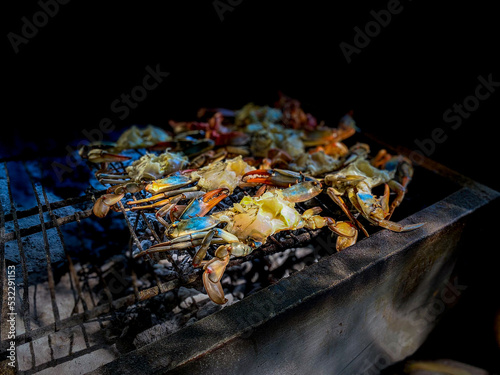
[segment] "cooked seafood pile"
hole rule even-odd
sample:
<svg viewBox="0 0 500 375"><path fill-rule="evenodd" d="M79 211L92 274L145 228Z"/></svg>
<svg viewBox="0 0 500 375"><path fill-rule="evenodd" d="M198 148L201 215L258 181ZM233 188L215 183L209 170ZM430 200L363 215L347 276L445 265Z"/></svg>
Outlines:
<svg viewBox="0 0 500 375"><path fill-rule="evenodd" d="M270 236L282 231L293 231L302 228L316 229L326 227L337 236L336 248L339 252L357 242L359 230L367 237L366 223L397 232L414 230L423 224L403 226L390 220L394 211L402 202L413 173L411 161L400 155L391 155L385 150L380 150L377 155L371 157L369 145L360 142L348 147L342 142L359 131L350 113L345 115L335 128L326 126L304 111L298 101L282 95L274 107L249 104L236 111L224 109L200 109L197 122L171 122L168 131L150 125L144 129L133 127L125 131L115 143L89 145L80 150L80 155L99 168L95 174L99 182L108 187L107 192L96 200L93 209L94 215L101 218L121 204L129 211L150 211L164 230L162 241L132 255L137 259L174 250L188 250L192 256L192 265L203 269L203 284L211 300L219 305L227 302L220 281L231 258L246 256L264 244ZM321 207L313 206L305 211L297 209L297 203L309 201L324 191L344 214L338 217L321 216ZM145 149L149 151L135 160L122 154L125 149ZM237 192L245 192L243 199L234 199L231 207L220 207L219 203ZM144 199L131 199L131 194L143 191ZM384 186L383 194L375 195L372 190L380 185Z"/></svg>

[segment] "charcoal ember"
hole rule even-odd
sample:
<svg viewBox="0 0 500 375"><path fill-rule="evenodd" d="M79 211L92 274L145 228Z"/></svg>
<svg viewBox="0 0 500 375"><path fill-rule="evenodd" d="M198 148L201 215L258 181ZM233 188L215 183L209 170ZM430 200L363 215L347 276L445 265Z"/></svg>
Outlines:
<svg viewBox="0 0 500 375"><path fill-rule="evenodd" d="M139 233L148 233L148 235L151 235L151 232L147 226L147 223L143 220L142 216L137 214L138 213L133 211L129 211L127 212L126 213L128 218L132 226L132 227L136 228L136 232ZM147 220L151 222L155 222L156 221L155 214L153 213L144 213L145 216ZM136 220L137 222L137 228L136 225Z"/></svg>
<svg viewBox="0 0 500 375"><path fill-rule="evenodd" d="M293 253L295 251L292 249L288 249L283 252L273 254L266 257L270 263L269 270L274 270L282 266L289 258Z"/></svg>
<svg viewBox="0 0 500 375"><path fill-rule="evenodd" d="M232 292L233 295L240 300L244 298L246 289L246 282L244 282L240 284L235 286Z"/></svg>
<svg viewBox="0 0 500 375"><path fill-rule="evenodd" d="M299 248L295 249L295 256L297 259L301 259L306 257L309 256L314 253L314 249L311 247L302 247L304 248Z"/></svg>
<svg viewBox="0 0 500 375"><path fill-rule="evenodd" d="M164 267L156 267L156 264L154 268L154 273L159 276L167 278L173 278L177 277L177 272L174 270L170 268Z"/></svg>
<svg viewBox="0 0 500 375"><path fill-rule="evenodd" d="M159 297L161 298L162 302L166 304L170 304L174 302L176 297L173 291L169 291L169 292L162 294Z"/></svg>
<svg viewBox="0 0 500 375"><path fill-rule="evenodd" d="M193 288L188 288L181 286L178 291L177 294L178 298L182 301L188 298L189 297L195 296L201 293L197 290Z"/></svg>
<svg viewBox="0 0 500 375"><path fill-rule="evenodd" d="M203 305L209 301L209 299L208 295L201 293L200 294L192 296L189 297L183 300L178 306L182 309L189 309L196 306L199 307Z"/></svg>
<svg viewBox="0 0 500 375"><path fill-rule="evenodd" d="M148 240L144 240L142 241L141 242L141 246L143 250L145 250L149 249L152 245L152 241Z"/></svg>

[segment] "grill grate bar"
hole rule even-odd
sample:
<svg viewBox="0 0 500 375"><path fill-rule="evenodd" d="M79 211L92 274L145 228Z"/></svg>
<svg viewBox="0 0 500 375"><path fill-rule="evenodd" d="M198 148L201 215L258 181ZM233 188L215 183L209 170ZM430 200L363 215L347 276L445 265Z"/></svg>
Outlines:
<svg viewBox="0 0 500 375"><path fill-rule="evenodd" d="M126 222L134 242L135 242L136 245L141 252L143 251L142 246L135 232L134 228L133 228L127 215L124 207L121 201L119 201L118 204L119 207L124 216Z"/></svg>
<svg viewBox="0 0 500 375"><path fill-rule="evenodd" d="M80 232L80 240L83 241L80 220L92 216L92 209L77 212L70 216L59 217L54 213L55 209L70 205L91 202L94 197L104 194L107 190L102 190L80 197L50 203L44 188L35 183L25 164L23 164L30 178L37 202L37 206L23 211L15 211L12 194L9 189L12 212L6 215L0 212L0 225L6 219L14 221L14 232L5 233L4 226L0 231L0 262L5 261L2 247L5 241L16 240L20 243L23 236L42 231L47 258L47 271L49 275L49 285L54 315L55 323L32 329L33 320L24 322L28 325L24 334L16 336L16 346L29 343L32 359L32 368L26 372L30 374L59 364L95 350L95 346L90 345L88 336L85 331L85 322L97 319L102 329L103 323L117 310L149 299L177 288L182 285L193 284L200 287L200 276L204 270L189 268L189 271L182 271L183 263L175 262L170 252L164 254L176 272L160 278L153 270L152 275L154 279L147 289L139 290L134 260L130 257L133 266L128 270L132 280L133 292L115 299L107 283L106 270L90 263L82 265L81 273L77 273L71 257L67 251L61 226L76 221ZM36 365L32 341L51 334L55 331L71 328L79 325L83 332L86 348L67 357ZM68 262L70 284L75 304L70 316L57 316L54 307L57 309L53 274L47 230L51 228L56 228ZM299 235L281 236L270 236L268 242L247 256L231 260L227 266L230 267L307 243L322 230L306 230ZM161 236L157 225L142 211L138 211L133 224L121 200L117 206L123 214L130 233L129 247L135 244L140 251L144 251L137 230L138 221L143 219L155 241L161 243ZM30 216L38 213L41 224L20 230L18 221L20 217ZM31 319L29 302L26 297L23 302L23 308L28 310L23 315ZM130 194L134 200L140 199L142 193ZM51 221L44 222L44 212L48 212ZM235 197L229 196L233 204L239 200ZM40 187L45 201L40 200ZM193 257L193 249L188 249L188 253ZM8 341L4 340L0 344L2 348ZM23 277L27 279L28 273L23 271ZM78 307L81 300L83 311ZM88 292L92 302L88 306L89 301ZM98 285L99 293L93 286ZM1 274L0 282L5 281ZM107 296L102 298L101 291ZM96 301L93 293L98 296ZM94 284L97 278L98 284ZM26 280L24 287L28 285Z"/></svg>
<svg viewBox="0 0 500 375"><path fill-rule="evenodd" d="M83 298L81 289L79 284L77 275L74 266L73 262L67 250L63 234L52 210L52 206L49 202L45 189L42 184L42 192L44 197L45 205L48 209L49 214L58 234L63 250L66 256L68 262L69 276L70 287L72 291L73 296L75 305L74 306L72 314L77 311L79 301L82 300L82 305L84 312L88 312L88 308L84 299ZM86 331L85 326L80 323L86 346L88 349L90 345ZM59 322L59 326L62 324Z"/></svg>
<svg viewBox="0 0 500 375"><path fill-rule="evenodd" d="M262 256L269 255L279 252L283 251L285 249L289 249L298 247L307 243L320 234L324 229L317 229L315 230L307 230L303 233L299 235L290 236L290 238L285 238L279 241L273 236L268 237L275 240L271 242L268 242L245 257L237 258L230 261L227 267L235 266Z"/></svg>
<svg viewBox="0 0 500 375"><path fill-rule="evenodd" d="M95 197L99 197L107 192L105 190L101 190L90 194L88 194L78 197L67 198L67 199L55 202L42 204L42 212L48 212L49 209L54 210L66 207L84 203L91 201ZM39 208L37 206L24 210L17 210L17 220L27 217L35 215L39 212ZM5 213L5 222L12 221L12 213Z"/></svg>
<svg viewBox="0 0 500 375"><path fill-rule="evenodd" d="M4 241L7 242L15 240L19 237L20 238L25 237L38 232L42 231L42 225L38 224L27 228L23 228L18 231L5 233L3 237ZM57 223L59 226L67 224L76 221L80 219L89 217L92 213L92 209L88 209L77 213L56 219ZM55 227L55 222L51 221L43 223L45 229L50 229ZM17 222L17 215L16 220Z"/></svg>
<svg viewBox="0 0 500 375"><path fill-rule="evenodd" d="M147 220L147 218L143 211L139 211L140 214L142 218L151 232L157 243L161 243L162 242L149 220ZM182 273L175 261L173 259L171 255L170 255L167 251L166 256L168 260L173 266L179 277L181 277ZM137 200L134 194L133 196L133 200L135 201Z"/></svg>
<svg viewBox="0 0 500 375"><path fill-rule="evenodd" d="M69 282L70 280L70 285L75 303L75 307L78 303L78 299L81 295L81 290L79 290L79 286L71 257L69 255L67 250L62 232L54 214L52 210L52 205L49 203L47 195L44 187L42 185L42 193L44 197L45 205L48 209L48 213L57 232L64 252L68 261L68 264L70 273Z"/></svg>
<svg viewBox="0 0 500 375"><path fill-rule="evenodd" d="M62 319L60 323L60 330L73 327L82 323L98 317L117 309L135 304L137 301L135 295L131 294L127 296L119 298L110 303L109 302L98 305L84 313L77 313L65 319ZM175 279L160 284L159 286L155 286L139 291L139 297L138 301L144 301L160 294L174 289L181 285L179 279ZM32 330L29 335L23 334L16 336L16 345L19 346L31 340L37 339L53 332L53 328L50 325ZM187 283L189 284L194 282L198 279L198 274L193 274L188 277ZM4 340L1 344L7 344L9 340Z"/></svg>
<svg viewBox="0 0 500 375"><path fill-rule="evenodd" d="M8 190L9 199L11 207L11 211L15 232L17 235L17 241L20 257L23 276L23 296L22 300L23 314L23 320L25 328L25 332L26 339L29 343L31 357L32 367L35 367L35 355L30 335L31 327L31 321L29 301L28 278L28 273L26 261L26 255L24 251L20 233L20 229L15 206L16 207L13 196L7 164L4 163L5 172Z"/></svg>
<svg viewBox="0 0 500 375"><path fill-rule="evenodd" d="M41 201L35 184L31 175L25 163L22 163L28 176L36 199L39 210L39 214L46 257L48 282L53 314L54 316L55 331L57 331L60 320L60 316L56 300L54 277L53 275L51 258L50 247L45 226L44 225L44 218Z"/></svg>

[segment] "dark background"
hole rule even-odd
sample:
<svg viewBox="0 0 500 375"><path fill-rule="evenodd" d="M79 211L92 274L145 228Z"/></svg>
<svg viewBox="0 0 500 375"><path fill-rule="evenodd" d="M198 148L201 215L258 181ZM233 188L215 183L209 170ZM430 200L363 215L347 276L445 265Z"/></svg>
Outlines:
<svg viewBox="0 0 500 375"><path fill-rule="evenodd" d="M497 12L492 4L441 2L439 7L429 2L401 0L402 10L348 63L338 45L342 42L353 44L356 26L362 28L374 18L369 12L387 9L388 1L366 2L338 2L242 1L220 19L212 1L198 2L80 2L73 0L59 7L58 13L15 53L7 37L9 31L20 35L24 16L30 20L41 7L35 0L5 6L2 12L3 54L3 124L0 139L0 156L3 160L65 154L65 145L75 145L82 137L81 129L96 129L102 117L111 117L117 128L125 128L133 124L165 126L169 119L192 120L200 107L238 108L250 101L273 105L279 90L301 101L307 110L333 126L346 111L352 110L359 127L393 143L415 149L415 139L429 138L434 128L443 128L448 138L438 145L430 157L478 181L498 189L498 137L494 131L499 123L499 92L494 93L454 131L443 119L443 112L475 92L479 75L500 81L498 53L500 29ZM470 293L479 305L469 309L463 317L477 322L490 319L498 304L490 290L498 290L498 278L486 275L495 273L494 253L498 248L493 236L497 218L483 224L491 230L488 252L471 249L471 256L483 258L488 268L478 265L479 280ZM146 66L157 66L171 74L121 122L109 105L143 81ZM456 344L462 328L458 327L450 340ZM491 343L491 330L486 335ZM440 189L430 184L428 189ZM471 346L470 351L482 349Z"/></svg>

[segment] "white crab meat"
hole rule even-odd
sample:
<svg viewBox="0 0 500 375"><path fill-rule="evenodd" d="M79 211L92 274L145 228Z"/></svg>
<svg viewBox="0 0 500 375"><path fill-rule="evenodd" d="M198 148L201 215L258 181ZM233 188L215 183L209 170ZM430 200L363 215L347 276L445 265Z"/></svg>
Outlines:
<svg viewBox="0 0 500 375"><path fill-rule="evenodd" d="M238 157L224 161L213 163L191 174L192 179L199 179L199 180L197 185L205 191L209 191L220 188L228 188L231 194L241 181L241 177L246 173L255 169L255 168L244 162L242 156L238 156Z"/></svg>
<svg viewBox="0 0 500 375"><path fill-rule="evenodd" d="M247 196L229 210L214 214L218 219L228 223L225 230L235 235L241 240L250 239L259 242L265 242L268 236L284 230L295 230L303 227L305 223L300 214L294 207L294 203L289 202L285 199L281 190L275 190L273 191L268 191L258 198Z"/></svg>
<svg viewBox="0 0 500 375"><path fill-rule="evenodd" d="M312 176L316 176L333 171L339 168L342 164L340 160L328 155L322 150L311 154L307 153L303 153L296 159L295 163L291 163L289 167L290 170L298 172L302 172Z"/></svg>
<svg viewBox="0 0 500 375"><path fill-rule="evenodd" d="M186 167L188 163L188 159L184 156L178 153L166 152L157 156L153 154L146 154L139 159L134 161L132 165L126 168L126 170L130 178L136 181L147 180L155 180L169 174L180 170Z"/></svg>
<svg viewBox="0 0 500 375"><path fill-rule="evenodd" d="M163 130L157 127L150 125L143 129L139 128L134 125L121 134L116 144L119 149L126 149L143 148L150 147L161 142L166 142L172 139L170 135Z"/></svg>

